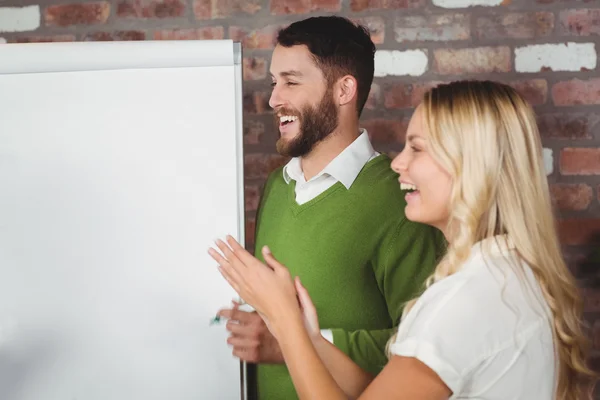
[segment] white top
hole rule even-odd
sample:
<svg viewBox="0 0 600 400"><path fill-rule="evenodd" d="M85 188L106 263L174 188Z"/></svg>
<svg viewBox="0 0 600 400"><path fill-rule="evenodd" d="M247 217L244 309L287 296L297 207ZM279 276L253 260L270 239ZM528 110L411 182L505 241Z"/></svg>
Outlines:
<svg viewBox="0 0 600 400"><path fill-rule="evenodd" d="M283 178L288 185L292 180L296 181L295 192L296 198L296 202L301 205L313 199L325 191L339 181L348 189L349 189L366 163L380 154L373 149L368 136L368 132L364 129L361 129L361 134L345 149L337 156L320 172L308 181L306 181L301 166L301 158L293 158L283 167ZM327 329L323 329L320 334L330 342L334 343L332 330Z"/></svg>
<svg viewBox="0 0 600 400"><path fill-rule="evenodd" d="M552 335L550 313L539 286L530 268L516 256L513 247L500 236L484 240L473 247L470 257L460 271L430 286L419 299L400 324L397 338L390 348L392 354L416 358L432 369L453 392L452 399L505 400L540 400L553 399L557 372ZM520 265L522 269L513 266Z"/></svg>
<svg viewBox="0 0 600 400"><path fill-rule="evenodd" d="M373 148L370 142L367 131L361 128L361 134L320 172L308 181L306 181L301 166L301 158L293 158L283 167L283 176L285 181L289 184L291 180L296 181L295 191L296 195L296 202L300 205L306 203L319 195L339 181L348 189L349 189L360 172L366 163L379 154Z"/></svg>

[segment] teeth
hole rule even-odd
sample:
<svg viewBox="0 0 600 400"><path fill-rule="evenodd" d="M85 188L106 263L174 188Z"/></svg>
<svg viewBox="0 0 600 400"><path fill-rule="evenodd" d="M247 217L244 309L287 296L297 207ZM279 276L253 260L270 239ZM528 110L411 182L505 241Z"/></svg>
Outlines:
<svg viewBox="0 0 600 400"><path fill-rule="evenodd" d="M414 185L406 183L400 183L400 186L401 190L417 190L417 187Z"/></svg>
<svg viewBox="0 0 600 400"><path fill-rule="evenodd" d="M280 116L280 122L292 122L297 120L299 118L296 116Z"/></svg>

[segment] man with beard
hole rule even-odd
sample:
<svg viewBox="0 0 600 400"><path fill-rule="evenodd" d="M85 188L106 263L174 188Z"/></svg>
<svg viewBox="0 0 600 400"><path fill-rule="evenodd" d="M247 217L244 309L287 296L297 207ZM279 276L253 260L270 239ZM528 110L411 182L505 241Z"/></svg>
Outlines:
<svg viewBox="0 0 600 400"><path fill-rule="evenodd" d="M404 215L405 200L399 186L398 176L390 169L390 158L373 150L366 131L359 128L359 117L367 99L373 78L375 47L366 30L342 17L313 17L294 23L279 32L271 63L272 93L269 104L273 108L280 137L277 143L277 152L292 157L288 164L271 173L266 183L257 216L256 257L262 257L260 249L266 244L278 260L289 268L292 276L298 275L309 292L317 309L324 337L341 349L366 370L376 375L386 363L385 345L400 320L402 305L422 289L424 280L433 270L443 239L434 229L408 221ZM242 360L257 364L258 398L272 400L297 398L278 345L258 314L240 310L236 305L232 309L220 310L219 315L229 319L227 327L231 334L227 342L233 346L233 354Z"/></svg>

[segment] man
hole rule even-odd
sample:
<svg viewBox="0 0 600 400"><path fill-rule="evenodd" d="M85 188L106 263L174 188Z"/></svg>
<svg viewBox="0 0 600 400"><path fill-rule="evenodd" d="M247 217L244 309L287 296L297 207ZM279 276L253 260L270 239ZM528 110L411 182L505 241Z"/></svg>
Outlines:
<svg viewBox="0 0 600 400"><path fill-rule="evenodd" d="M373 150L366 131L359 129L359 117L367 99L373 78L375 47L366 30L343 18L330 16L310 18L293 24L279 32L270 67L273 90L269 104L274 110L280 136L276 146L279 153L292 158L287 165L272 172L266 183L257 218L256 249L268 244L275 257L290 269L292 276L299 275L314 301L325 337L341 349L366 370L376 375L386 363L385 345L399 322L403 304L421 290L424 280L433 271L443 238L431 228L410 222L404 216L405 201L395 174L390 168L390 158ZM278 345L257 313L243 312L236 306L231 309L221 310L220 315L230 319L226 325L231 334L228 343L233 346L233 354L245 361L257 364L258 398L271 400L297 398Z"/></svg>

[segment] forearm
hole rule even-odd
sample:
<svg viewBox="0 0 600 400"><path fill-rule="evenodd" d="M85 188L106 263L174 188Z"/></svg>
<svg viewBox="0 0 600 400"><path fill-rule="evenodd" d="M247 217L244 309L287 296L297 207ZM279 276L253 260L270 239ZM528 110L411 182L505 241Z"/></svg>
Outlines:
<svg viewBox="0 0 600 400"><path fill-rule="evenodd" d="M373 379L373 375L363 369L358 365L342 351L323 337L319 337L313 341L316 351L337 384L349 398L356 399L363 392Z"/></svg>
<svg viewBox="0 0 600 400"><path fill-rule="evenodd" d="M386 352L386 345L397 329L393 328L370 330L348 330L336 328L332 330L335 347L339 349L349 357L356 364L365 371L375 376L380 372L389 361Z"/></svg>
<svg viewBox="0 0 600 400"><path fill-rule="evenodd" d="M320 357L303 325L301 318L290 318L273 325L285 361L298 395L300 399L331 400L346 400L347 398L342 389L338 386Z"/></svg>

